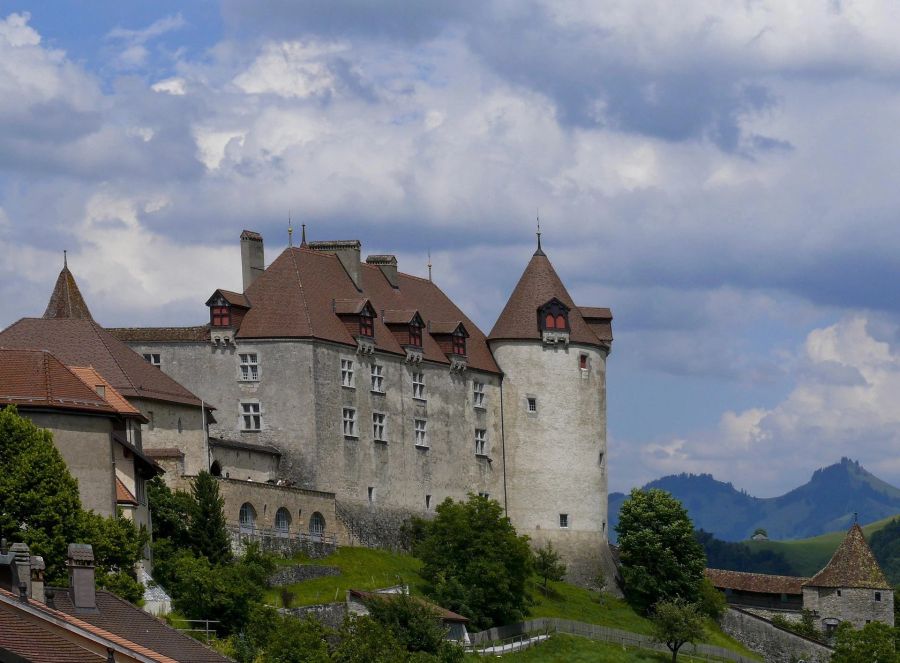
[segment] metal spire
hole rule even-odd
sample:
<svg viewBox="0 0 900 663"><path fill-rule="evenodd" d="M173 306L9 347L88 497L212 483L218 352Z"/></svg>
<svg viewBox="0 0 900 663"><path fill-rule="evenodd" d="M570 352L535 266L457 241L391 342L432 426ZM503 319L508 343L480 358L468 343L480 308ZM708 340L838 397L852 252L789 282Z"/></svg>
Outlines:
<svg viewBox="0 0 900 663"><path fill-rule="evenodd" d="M427 265L428 269L428 280L432 282L432 265L430 249L428 251L428 261Z"/></svg>
<svg viewBox="0 0 900 663"><path fill-rule="evenodd" d="M306 223L302 224L302 228L301 247L307 247L306 232Z"/></svg>
<svg viewBox="0 0 900 663"><path fill-rule="evenodd" d="M289 209L289 220L288 229L289 243L289 247L292 247L292 236L293 230L292 226L291 213Z"/></svg>
<svg viewBox="0 0 900 663"><path fill-rule="evenodd" d="M64 269L67 269L67 250L64 250Z"/></svg>
<svg viewBox="0 0 900 663"><path fill-rule="evenodd" d="M537 256L545 256L544 252L542 251L541 240L541 234L540 224L539 211L538 209L537 218L537 233L536 231L537 238L537 249L534 255Z"/></svg>

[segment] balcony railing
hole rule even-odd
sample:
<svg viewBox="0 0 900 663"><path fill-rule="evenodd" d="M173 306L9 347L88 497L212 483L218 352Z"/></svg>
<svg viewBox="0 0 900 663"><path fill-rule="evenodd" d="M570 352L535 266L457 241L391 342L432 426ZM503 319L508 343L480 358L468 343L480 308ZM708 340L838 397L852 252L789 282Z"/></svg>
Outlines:
<svg viewBox="0 0 900 663"><path fill-rule="evenodd" d="M262 528L251 525L228 525L229 531L244 537L252 538L281 540L300 543L319 543L329 545L337 545L337 533L329 532L315 532L293 531L280 528Z"/></svg>

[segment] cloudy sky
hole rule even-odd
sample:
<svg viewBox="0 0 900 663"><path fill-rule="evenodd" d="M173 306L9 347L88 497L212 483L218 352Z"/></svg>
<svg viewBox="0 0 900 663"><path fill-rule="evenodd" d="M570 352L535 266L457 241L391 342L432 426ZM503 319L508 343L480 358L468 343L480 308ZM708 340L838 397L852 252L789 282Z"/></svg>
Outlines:
<svg viewBox="0 0 900 663"><path fill-rule="evenodd" d="M287 242L287 216L308 224L310 239L360 238L365 253L395 252L404 271L422 275L431 250L436 281L488 332L534 248L534 219L539 208L546 250L578 303L613 307L616 339L609 366L611 486L621 490L673 471L709 472L757 495L775 495L800 483L816 468L850 455L887 480L900 484L900 183L900 4L873 0L703 1L460 0L432 5L414 0L237 0L146 3L0 0L0 327L43 310L64 250L97 319L106 325L191 324L205 320L204 300L215 287L240 288L238 236L243 227L263 232L270 262Z"/></svg>

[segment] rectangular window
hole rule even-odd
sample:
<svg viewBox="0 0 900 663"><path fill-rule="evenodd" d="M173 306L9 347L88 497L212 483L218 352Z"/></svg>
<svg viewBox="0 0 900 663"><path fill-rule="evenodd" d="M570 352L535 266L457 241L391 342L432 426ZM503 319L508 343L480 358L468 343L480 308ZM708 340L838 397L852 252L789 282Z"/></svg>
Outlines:
<svg viewBox="0 0 900 663"><path fill-rule="evenodd" d="M373 487L368 487L368 499L369 503L373 503L375 500L375 488Z"/></svg>
<svg viewBox="0 0 900 663"><path fill-rule="evenodd" d="M452 349L454 354L459 355L466 355L466 340L464 336L460 335L456 335L452 337Z"/></svg>
<svg viewBox="0 0 900 663"><path fill-rule="evenodd" d="M360 315L360 332L361 336L369 337L370 338L374 337L374 320L372 317L365 315Z"/></svg>
<svg viewBox="0 0 900 663"><path fill-rule="evenodd" d="M251 402L241 402L242 431L256 431L261 430L261 412L259 403Z"/></svg>
<svg viewBox="0 0 900 663"><path fill-rule="evenodd" d="M581 370L588 370L588 355L583 353L579 355L579 366Z"/></svg>
<svg viewBox="0 0 900 663"><path fill-rule="evenodd" d="M372 392L383 393L384 391L383 365L371 364L371 388Z"/></svg>
<svg viewBox="0 0 900 663"><path fill-rule="evenodd" d="M341 383L343 387L354 388L354 381L353 360L349 359L341 359Z"/></svg>
<svg viewBox="0 0 900 663"><path fill-rule="evenodd" d="M373 439L376 441L386 441L386 415L382 413L373 413L372 417L373 427Z"/></svg>
<svg viewBox="0 0 900 663"><path fill-rule="evenodd" d="M409 335L410 345L420 348L422 347L422 328L416 325L410 325L409 331Z"/></svg>
<svg viewBox="0 0 900 663"><path fill-rule="evenodd" d="M475 429L475 454L478 456L482 456L486 455L486 429Z"/></svg>
<svg viewBox="0 0 900 663"><path fill-rule="evenodd" d="M153 366L160 367L161 363L160 354L156 353L146 353L142 355L144 359Z"/></svg>
<svg viewBox="0 0 900 663"><path fill-rule="evenodd" d="M217 327L230 326L230 310L228 306L213 306L211 309L211 322L212 326Z"/></svg>
<svg viewBox="0 0 900 663"><path fill-rule="evenodd" d="M880 591L876 591L874 594L874 599L876 602L880 602L881 600L881 593Z"/></svg>
<svg viewBox="0 0 900 663"><path fill-rule="evenodd" d="M258 355L255 353L240 353L239 358L240 372L242 381L258 381L259 377L259 370Z"/></svg>
<svg viewBox="0 0 900 663"><path fill-rule="evenodd" d="M559 516L559 524L560 528L569 528L569 519L568 514L562 512Z"/></svg>
<svg viewBox="0 0 900 663"><path fill-rule="evenodd" d="M425 499L426 505L426 509L430 509L431 507L431 495L427 494Z"/></svg>
<svg viewBox="0 0 900 663"><path fill-rule="evenodd" d="M343 427L343 433L345 437L356 437L356 410L352 408L343 408L343 415L342 419Z"/></svg>
<svg viewBox="0 0 900 663"><path fill-rule="evenodd" d="M413 399L425 400L425 377L423 372L412 372Z"/></svg>
<svg viewBox="0 0 900 663"><path fill-rule="evenodd" d="M485 400L484 383L476 381L473 384L473 404L475 408L485 408Z"/></svg>
<svg viewBox="0 0 900 663"><path fill-rule="evenodd" d="M427 421L423 419L415 419L414 424L415 446L420 447L428 447L427 432Z"/></svg>
<svg viewBox="0 0 900 663"><path fill-rule="evenodd" d="M527 397L527 408L528 412L533 413L537 413L537 399L534 397Z"/></svg>

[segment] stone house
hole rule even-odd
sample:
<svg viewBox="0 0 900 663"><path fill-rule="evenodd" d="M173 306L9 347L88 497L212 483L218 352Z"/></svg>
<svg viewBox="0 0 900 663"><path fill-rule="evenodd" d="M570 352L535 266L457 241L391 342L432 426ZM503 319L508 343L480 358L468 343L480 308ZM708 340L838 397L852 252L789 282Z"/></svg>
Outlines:
<svg viewBox="0 0 900 663"><path fill-rule="evenodd" d="M400 272L394 255L370 255L363 261L360 241L306 242L286 249L266 267L262 236L249 230L241 234L243 292L217 288L206 301L207 322L193 327L125 328L109 332L218 409L210 425L209 466L223 477L265 477L277 466L279 483L336 495L336 514L351 543L396 546L400 527L411 515L428 516L442 500L477 493L499 500L518 529L540 544L551 539L568 563L571 578L591 582L602 567L610 579L614 573L607 543L606 410L606 359L612 343L610 310L576 305L539 244L490 335L485 335L433 281ZM155 457L165 466L184 464L184 474L192 474L191 450L176 442L156 445L168 458ZM312 529L314 515L307 512L297 526Z"/></svg>
<svg viewBox="0 0 900 663"><path fill-rule="evenodd" d="M140 451L136 435L146 418L92 368L68 367L48 351L0 348L0 407L13 404L22 416L52 433L54 442L72 474L78 480L79 494L83 507L105 516L115 515L118 509L138 525L149 526L149 512L143 482L163 472L161 467Z"/></svg>
<svg viewBox="0 0 900 663"><path fill-rule="evenodd" d="M894 593L864 538L863 530L855 523L847 533L827 565L811 578L778 576L711 569L705 571L712 584L725 594L728 603L768 619L777 614L796 619L802 610L810 610L815 615L818 627L825 633L831 633L841 622L849 622L857 629L874 620L894 626Z"/></svg>

